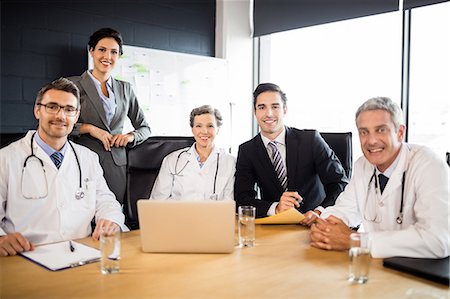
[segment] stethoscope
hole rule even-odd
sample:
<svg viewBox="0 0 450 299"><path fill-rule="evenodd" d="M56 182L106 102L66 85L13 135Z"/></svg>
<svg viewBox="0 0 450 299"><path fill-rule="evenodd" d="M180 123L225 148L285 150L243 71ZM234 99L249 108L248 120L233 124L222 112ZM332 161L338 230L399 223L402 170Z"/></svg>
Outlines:
<svg viewBox="0 0 450 299"><path fill-rule="evenodd" d="M31 141L30 146L31 154L25 158L25 159L22 171L22 182L21 187L22 195L27 199L41 199L47 197L48 193L48 187L47 178L45 174L45 170L43 161L38 157L34 154L33 143L34 143L34 139L36 132L34 132L31 137ZM24 195L23 188L23 174L27 165L28 160L32 158L34 158L38 160L42 168L45 179L46 185L46 190L47 190L44 196L31 197L27 197ZM79 171L79 189L76 191L75 196L76 199L79 200L85 197L85 194L82 188L82 175L81 168L77 154L74 147L70 141L68 141L68 142L72 149L74 153Z"/></svg>
<svg viewBox="0 0 450 299"><path fill-rule="evenodd" d="M176 171L171 175L178 176L182 176L181 173L186 167L189 163L190 162L188 158L185 164L181 169L182 170L177 171L179 160L182 154L187 153L190 149L189 147L188 149L181 151L177 156L177 157L174 170ZM213 190L213 195L217 194L216 193L216 184L219 166L219 153L217 153L216 169L215 172Z"/></svg>
<svg viewBox="0 0 450 299"><path fill-rule="evenodd" d="M403 215L404 195L405 181L406 171L404 171L402 177L401 196L401 200L400 207L398 215L396 219L397 224L402 224L403 220ZM370 179L368 185L367 194L369 194L372 181L374 181L375 187L375 193L378 194L379 190L379 186L377 177L376 172L376 168L374 168L373 174ZM366 219L367 220L371 221L376 222L377 216L372 220ZM367 203L366 201L366 205L367 207Z"/></svg>

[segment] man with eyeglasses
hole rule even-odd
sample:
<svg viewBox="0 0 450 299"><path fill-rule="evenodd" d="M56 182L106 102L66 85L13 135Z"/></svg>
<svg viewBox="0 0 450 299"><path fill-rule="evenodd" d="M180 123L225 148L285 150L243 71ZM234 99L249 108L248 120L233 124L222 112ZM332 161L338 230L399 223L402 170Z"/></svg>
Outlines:
<svg viewBox="0 0 450 299"><path fill-rule="evenodd" d="M356 112L356 123L364 156L356 160L352 179L342 194L338 197L334 206L326 208L311 228L311 246L328 250L349 250L349 236L353 231L349 228L360 226L359 231L368 232L368 241L371 255L376 258L381 258L397 256L423 258L441 258L449 255L449 169L444 160L424 146L410 144L403 142L406 130L400 107L388 98L378 97L367 100Z"/></svg>
<svg viewBox="0 0 450 299"><path fill-rule="evenodd" d="M14 255L21 252L33 250L34 245L86 237L91 234L94 239L98 240L101 228L109 231L117 227L127 231L120 205L106 184L97 154L83 146L69 142L67 137L70 133L79 116L80 98L78 89L72 81L61 78L46 85L38 92L34 108L34 114L39 123L37 131L29 131L25 137L0 150L0 256ZM92 234L91 220L95 217L96 226Z"/></svg>

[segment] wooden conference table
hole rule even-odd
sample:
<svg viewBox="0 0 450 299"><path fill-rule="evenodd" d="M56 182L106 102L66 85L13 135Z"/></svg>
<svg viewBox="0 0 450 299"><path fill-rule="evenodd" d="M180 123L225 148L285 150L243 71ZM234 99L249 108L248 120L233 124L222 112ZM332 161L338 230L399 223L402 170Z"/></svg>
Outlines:
<svg viewBox="0 0 450 299"><path fill-rule="evenodd" d="M369 282L363 285L352 285L347 282L348 262L347 252L329 252L309 247L309 230L301 226L291 225L256 225L256 246L252 248L236 248L232 254L151 254L141 252L139 230L122 234L121 270L119 274L102 275L99 270L99 262L58 272L51 272L19 256L0 258L0 298L125 298L407 298L406 291L411 288L420 291L432 291L446 298L450 292L448 287L393 270L383 268L381 259L372 259ZM82 243L98 247L99 243L87 237Z"/></svg>

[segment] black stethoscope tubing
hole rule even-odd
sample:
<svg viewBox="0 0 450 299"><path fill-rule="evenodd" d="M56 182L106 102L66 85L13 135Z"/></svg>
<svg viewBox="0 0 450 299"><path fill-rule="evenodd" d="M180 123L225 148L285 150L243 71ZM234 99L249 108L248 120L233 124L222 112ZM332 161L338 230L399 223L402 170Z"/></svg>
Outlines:
<svg viewBox="0 0 450 299"><path fill-rule="evenodd" d="M44 168L44 164L42 160L34 154L33 145L36 132L34 132L31 137L31 141L30 145L31 155L27 156L24 162L23 168L25 168L28 160L29 158L34 157L38 159L42 167L43 168ZM76 152L74 147L70 141L68 139L68 142L74 153L79 171L79 187L81 191L82 188L82 173L80 164L77 153ZM84 197L84 193L80 192L80 194L76 193L76 198L79 199ZM44 171L45 173L45 168Z"/></svg>
<svg viewBox="0 0 450 299"><path fill-rule="evenodd" d="M182 151L178 154L175 165L175 170L174 175L180 175L181 173L189 163L189 159L187 162L182 168L181 170L177 172L177 167L180 157L183 153L185 153L189 151L189 149L187 149Z"/></svg>
<svg viewBox="0 0 450 299"><path fill-rule="evenodd" d="M399 214L396 220L398 224L402 224L403 220L403 209L404 197L405 179L405 175L406 171L404 171L402 177L401 197L401 201Z"/></svg>
<svg viewBox="0 0 450 299"><path fill-rule="evenodd" d="M219 165L219 153L217 153L216 169L214 179L213 194L216 194L216 182L218 173Z"/></svg>
<svg viewBox="0 0 450 299"><path fill-rule="evenodd" d="M177 157L177 159L175 165L175 171L174 175L180 175L180 174L185 168L188 165L189 161L189 159L182 169L178 172L177 171L177 166L181 155L188 152L190 148L180 152ZM213 193L214 195L216 192L216 184L218 172L219 166L219 153L217 153L216 169L214 178Z"/></svg>

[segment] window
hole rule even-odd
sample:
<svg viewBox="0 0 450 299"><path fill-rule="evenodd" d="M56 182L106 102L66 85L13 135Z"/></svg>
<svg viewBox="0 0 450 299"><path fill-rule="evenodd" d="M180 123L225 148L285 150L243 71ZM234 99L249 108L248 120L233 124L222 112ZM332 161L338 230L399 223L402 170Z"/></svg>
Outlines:
<svg viewBox="0 0 450 299"><path fill-rule="evenodd" d="M450 81L450 1L445 3L416 8L411 11L411 51L410 74L410 95L409 108L408 141L412 143L424 144L430 147L440 156L444 158L446 152L450 152L450 89L449 85Z"/></svg>
<svg viewBox="0 0 450 299"><path fill-rule="evenodd" d="M288 108L285 125L301 128L312 128L322 132L353 132L353 148L354 158L358 158L362 154L354 120L356 110L367 99L377 96L387 96L400 104L401 78L401 36L402 19L400 11L367 17L332 23L273 34L261 38L261 49L260 82L272 82L278 84L287 95L288 100L287 104Z"/></svg>

